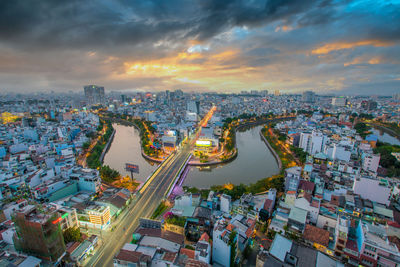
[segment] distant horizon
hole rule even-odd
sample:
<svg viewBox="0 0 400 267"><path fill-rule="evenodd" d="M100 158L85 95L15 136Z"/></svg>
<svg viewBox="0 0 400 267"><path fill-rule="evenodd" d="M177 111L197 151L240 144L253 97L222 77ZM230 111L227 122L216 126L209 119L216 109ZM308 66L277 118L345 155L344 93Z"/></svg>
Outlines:
<svg viewBox="0 0 400 267"><path fill-rule="evenodd" d="M280 95L302 95L305 91L310 91L314 92L318 96L326 97L333 96L338 97L343 96L347 97L354 96L362 96L371 97L375 96L380 97L391 97L395 95L400 94L400 92L396 92L389 94L370 94L354 93L350 93L346 94L338 92L325 92L319 93L316 91L310 90L298 91L294 92L290 91L279 90ZM49 95L53 94L57 95L70 94L79 94L84 96L83 86L81 90L73 90L61 91L47 90L27 92L0 92L0 95L34 95L43 94ZM183 89L175 89L173 90L168 90L172 92L178 90L182 90L183 93L192 94L216 94L239 95L243 94L242 91L246 91L246 94L251 94L251 91L255 91L260 92L267 90L269 95L274 96L275 90L260 89L260 90L255 89L249 90L243 90L239 92L215 91L207 91L203 92L193 91L187 91ZM115 90L108 90L105 86L105 93L106 95L115 93L122 94L152 93L161 93L166 91L169 89L163 90L145 90L137 89Z"/></svg>

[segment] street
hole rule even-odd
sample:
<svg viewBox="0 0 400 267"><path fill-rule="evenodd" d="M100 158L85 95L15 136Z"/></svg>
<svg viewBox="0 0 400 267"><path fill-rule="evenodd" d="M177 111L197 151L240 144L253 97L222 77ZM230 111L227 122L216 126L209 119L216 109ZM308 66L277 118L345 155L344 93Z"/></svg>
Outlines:
<svg viewBox="0 0 400 267"><path fill-rule="evenodd" d="M111 266L113 265L112 261L114 256L126 242L130 242L132 238L132 234L139 224L139 218L144 217L149 218L157 207L166 194L169 187L173 182L180 168L185 162L191 150L190 148L190 144L186 144L176 155L174 155L163 162L159 172L157 172L141 195L139 196L137 200L129 205L127 213L126 213L121 216L119 224L115 222L115 229L111 232L107 232L107 234L103 234L103 244L97 251L85 264L85 266Z"/></svg>

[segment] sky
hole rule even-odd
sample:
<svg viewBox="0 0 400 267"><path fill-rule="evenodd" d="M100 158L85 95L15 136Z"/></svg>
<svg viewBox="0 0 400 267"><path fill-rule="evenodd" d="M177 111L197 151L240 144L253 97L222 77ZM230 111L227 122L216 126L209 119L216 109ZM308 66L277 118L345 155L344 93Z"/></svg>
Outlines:
<svg viewBox="0 0 400 267"><path fill-rule="evenodd" d="M374 94L389 95L400 91L400 0L393 1L367 0L363 1L339 0L165 0L113 0L60 1L54 0L12 0L0 2L0 91L26 93L38 91L48 91L63 92L67 90L82 91L83 85L92 84L105 86L106 90L132 90L155 91L181 89L185 91L204 92L239 92L243 90L278 90L289 93L300 93L308 89L318 93L355 94Z"/></svg>

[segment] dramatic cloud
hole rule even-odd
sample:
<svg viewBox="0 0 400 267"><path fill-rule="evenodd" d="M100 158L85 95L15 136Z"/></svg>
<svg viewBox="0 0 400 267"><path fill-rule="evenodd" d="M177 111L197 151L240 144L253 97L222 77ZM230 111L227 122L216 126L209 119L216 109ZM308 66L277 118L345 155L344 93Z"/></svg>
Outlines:
<svg viewBox="0 0 400 267"><path fill-rule="evenodd" d="M396 1L264 0L200 0L196 1L176 0L163 1L127 0L112 1L100 0L78 1L30 0L0 1L0 90L26 92L37 90L81 90L83 84L94 83L103 85L110 90L140 89L145 90L161 90L178 88L188 90L237 91L255 89L277 89L295 92L311 89L322 93L330 91L364 93L377 92L372 88L379 85L379 93L391 94L399 88L400 56L400 3Z"/></svg>

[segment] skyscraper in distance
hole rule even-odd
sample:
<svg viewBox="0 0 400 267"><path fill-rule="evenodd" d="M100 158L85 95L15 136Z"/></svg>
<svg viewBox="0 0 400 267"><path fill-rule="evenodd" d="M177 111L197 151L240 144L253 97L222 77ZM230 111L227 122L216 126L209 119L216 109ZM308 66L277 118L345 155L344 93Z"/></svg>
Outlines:
<svg viewBox="0 0 400 267"><path fill-rule="evenodd" d="M84 91L87 102L89 105L104 104L105 102L105 92L104 87L99 86L95 85L87 85L85 86L84 87Z"/></svg>
<svg viewBox="0 0 400 267"><path fill-rule="evenodd" d="M306 91L304 92L303 93L302 98L303 102L312 103L316 102L315 101L315 93L311 91Z"/></svg>

